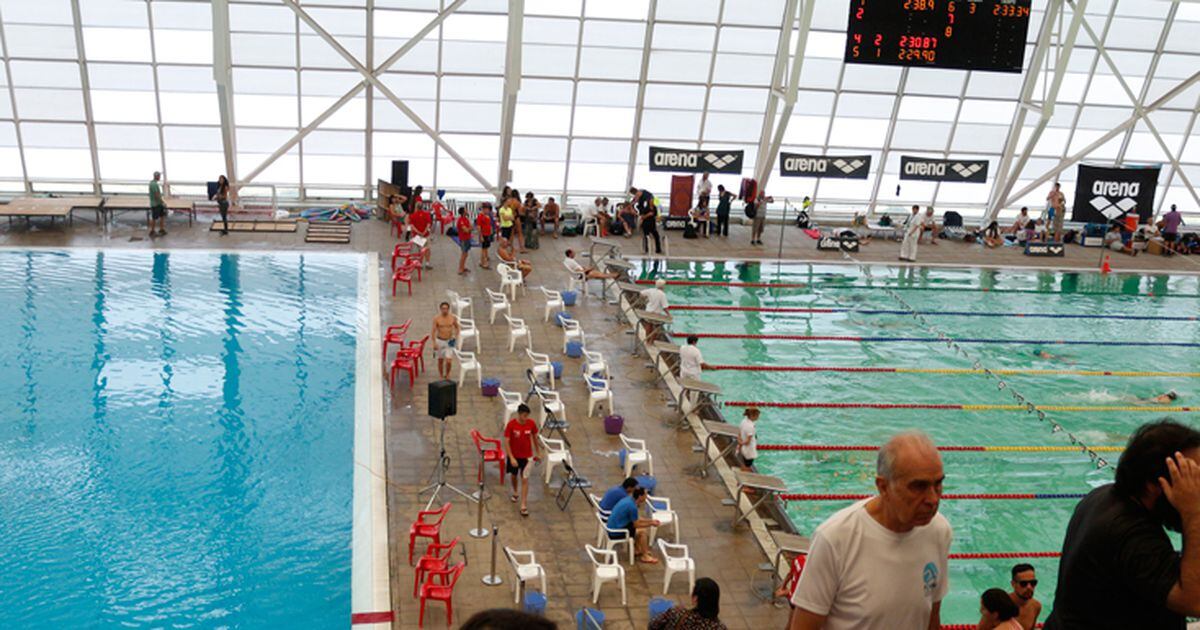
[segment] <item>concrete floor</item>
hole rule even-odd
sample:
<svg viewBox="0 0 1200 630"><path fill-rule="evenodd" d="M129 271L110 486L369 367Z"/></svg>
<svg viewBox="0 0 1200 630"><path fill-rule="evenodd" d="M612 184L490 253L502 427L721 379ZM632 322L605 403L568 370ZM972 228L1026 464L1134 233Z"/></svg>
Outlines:
<svg viewBox="0 0 1200 630"><path fill-rule="evenodd" d="M630 356L630 338L615 319L615 309L592 297L570 309L588 334L589 349L602 351L612 366L616 411L625 417L627 435L648 439L661 494L670 497L681 519L680 534L696 561L698 576L714 577L722 587L722 618L730 628L781 628L788 612L758 600L753 587L764 588L770 576L757 568L766 558L744 527L731 531L732 508L720 504L727 492L715 479L702 480L685 470L701 461L690 436L663 425L675 415L643 359ZM496 272L479 269L473 251L469 277L455 275L458 252L448 240L434 240L434 266L408 297L402 284L397 297L391 298L387 262L394 241L384 223L376 221L355 225L350 245L304 244L302 225L296 234L232 234L223 238L208 231L207 216L192 227L173 219L168 236L150 241L131 216L107 231L80 220L71 228L0 227L0 246L170 248L270 249L380 252L383 326L413 318L410 339L427 335L430 319L449 288L474 299L481 338L479 356L486 377L500 378L505 387L525 393L523 374L527 364L523 353L508 353L504 319L488 325L485 287L498 287ZM493 498L485 503L484 524L498 526L500 544L536 552L549 577L547 615L563 627L574 627L573 613L590 602L590 567L583 544L595 541L596 523L587 503L577 495L564 513L555 506L554 491L535 479L530 491L530 516L523 519L498 483L494 466L484 476ZM386 404L394 628L417 627L417 602L412 597L412 571L407 562L407 528L425 501L416 491L426 484L437 458L435 423L425 414L427 372L411 391L403 374ZM622 478L616 455L620 440L603 432L601 418L587 418L585 391L575 360L566 360L565 380L558 387L567 405L568 432L577 469L595 483L597 495ZM491 539L476 540L466 535L476 522L475 504L456 496L442 536L462 536L468 564L455 596L455 623L484 608L513 606L512 576L499 557L503 586L487 587L480 580L488 572ZM533 349L562 357L560 328L542 322L542 297L535 287L566 288L561 252L571 246L586 250L583 238L541 239L541 249L524 255L535 264L528 294L519 297L512 309L533 328ZM500 435L501 405L469 385L460 391L457 415L448 422L449 481L474 490L477 455L468 433L473 428L488 436ZM935 247L921 245L921 263L1096 269L1097 250L1069 246L1066 258L1026 258L1013 247L989 252L978 246L944 242ZM627 568L628 606L620 605L619 591L611 584L604 586L598 607L606 613L609 628L642 628L647 624L649 598L662 595L662 567L638 564ZM729 238L686 241L671 232L671 256L709 259L775 258L781 227L769 225L764 247L750 247L747 228L735 225ZM1200 269L1200 258L1113 255L1111 265L1118 271L1193 273ZM783 257L834 263L844 260L838 252L817 252L813 241L789 226L783 233ZM860 260L895 263L899 244L877 240L855 256ZM426 628L445 628L444 606L433 602L426 614ZM686 578L677 575L668 597L686 602ZM639 241L629 239L626 255L637 254Z"/></svg>

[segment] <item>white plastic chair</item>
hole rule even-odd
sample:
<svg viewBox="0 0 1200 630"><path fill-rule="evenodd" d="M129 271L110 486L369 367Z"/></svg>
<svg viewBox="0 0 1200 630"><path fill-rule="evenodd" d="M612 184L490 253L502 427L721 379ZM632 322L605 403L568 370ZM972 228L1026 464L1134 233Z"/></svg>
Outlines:
<svg viewBox="0 0 1200 630"><path fill-rule="evenodd" d="M674 535L673 539L675 543L679 543L679 523L678 514L671 508L670 499L665 497L659 497L647 496L647 504L649 505L652 519L660 522L660 526L651 528L649 534L649 540L652 545L656 538L658 527L665 528L669 526L673 528Z"/></svg>
<svg viewBox="0 0 1200 630"><path fill-rule="evenodd" d="M497 266L497 272L500 277L501 282L500 287L500 292L503 293L507 290L511 293L511 300L516 301L516 291L519 286L524 294L524 281L520 270L506 264Z"/></svg>
<svg viewBox="0 0 1200 630"><path fill-rule="evenodd" d="M625 477L630 477L633 467L638 464L645 464L647 468L647 473L653 476L653 461L652 456L646 446L645 440L641 439L628 438L622 432L619 436L623 445L626 449L626 453L624 469Z"/></svg>
<svg viewBox="0 0 1200 630"><path fill-rule="evenodd" d="M458 386L461 388L468 372L472 371L476 372L478 386L482 387L482 367L476 357L475 352L463 352L457 349L453 349L454 354L459 363L459 373Z"/></svg>
<svg viewBox="0 0 1200 630"><path fill-rule="evenodd" d="M447 289L446 294L451 307L457 317L462 320L464 311L469 311L472 319L474 318L473 301L471 297L464 297L455 291Z"/></svg>
<svg viewBox="0 0 1200 630"><path fill-rule="evenodd" d="M544 312L544 321L548 321L552 313L556 310L562 310L566 307L562 297L561 292L548 289L544 287L540 287L541 292L545 295L546 301Z"/></svg>
<svg viewBox="0 0 1200 630"><path fill-rule="evenodd" d="M509 350L512 352L518 339L524 339L529 350L532 347L530 330L523 319L510 317L507 313L504 316L509 325Z"/></svg>
<svg viewBox="0 0 1200 630"><path fill-rule="evenodd" d="M598 518L597 538L596 546L600 547L604 545L606 530L606 526L607 520L611 514L611 511L600 508L601 497L589 493L595 508L595 513Z"/></svg>
<svg viewBox="0 0 1200 630"><path fill-rule="evenodd" d="M502 292L497 292L493 291L489 288L484 288L489 298L490 308L489 321L494 324L496 315L502 312L511 313L511 308L510 303L506 295Z"/></svg>
<svg viewBox="0 0 1200 630"><path fill-rule="evenodd" d="M671 579L676 573L686 572L688 579L688 594L693 591L695 580L695 564L686 545L669 543L664 540L659 540L658 545L664 560L664 566L663 595L668 593Z"/></svg>
<svg viewBox="0 0 1200 630"><path fill-rule="evenodd" d="M592 582L593 598L593 604L597 604L601 586L606 582L613 581L618 581L621 589L621 598L622 606L626 606L625 570L617 561L617 555L614 551L599 549L590 545L586 545L587 552L593 564L593 578Z"/></svg>
<svg viewBox="0 0 1200 630"><path fill-rule="evenodd" d="M505 426L510 418L516 416L519 407L524 401L521 395L515 392L509 392L499 387L498 392L499 396L504 405L500 426Z"/></svg>
<svg viewBox="0 0 1200 630"><path fill-rule="evenodd" d="M545 471L545 483L548 485L551 479L553 470L557 465L565 463L567 465L573 466L573 461L570 453L563 440L546 438L539 433L538 436L539 441L546 452L544 467Z"/></svg>
<svg viewBox="0 0 1200 630"><path fill-rule="evenodd" d="M607 379L610 378L609 367L601 352L588 351L585 346L583 351L584 359L581 365L581 369L584 377L598 377Z"/></svg>
<svg viewBox="0 0 1200 630"><path fill-rule="evenodd" d="M531 370L536 381L541 382L543 375L549 383L552 390L555 386L554 369L548 354L538 353L534 352L530 349L526 349L526 353L530 360L531 364Z"/></svg>
<svg viewBox="0 0 1200 630"><path fill-rule="evenodd" d="M581 327L577 321L572 319L565 319L562 321L563 339L563 352L566 353L568 343L572 341L576 341L582 344L584 343L584 333Z"/></svg>
<svg viewBox="0 0 1200 630"><path fill-rule="evenodd" d="M460 331L456 345L459 350L466 350L466 342L474 340L477 351L479 347L479 339L478 330L473 319L463 318L459 318L460 327Z"/></svg>
<svg viewBox="0 0 1200 630"><path fill-rule="evenodd" d="M585 377L589 392L588 407L588 418L593 417L597 403L603 403L607 412L611 413L613 409L613 394L609 386L608 380L603 378L590 377Z"/></svg>
<svg viewBox="0 0 1200 630"><path fill-rule="evenodd" d="M518 551L505 546L504 551L515 577L513 584L514 596L514 603L520 603L520 586L526 582L535 579L541 579L541 590L544 595L547 591L546 575L542 566L536 562L534 551Z"/></svg>
<svg viewBox="0 0 1200 630"><path fill-rule="evenodd" d="M628 548L629 560L630 565L634 565L634 557L635 543L634 539L626 529L610 529L607 523L608 517L596 512L595 516L599 524L600 534L598 542L604 546L606 550L615 551L615 548L623 545ZM612 534L616 534L619 538L613 538Z"/></svg>
<svg viewBox="0 0 1200 630"><path fill-rule="evenodd" d="M566 264L566 258L564 258L563 266L567 269L569 281L568 289L571 291L575 291L578 289L584 296L588 295L586 274L573 271Z"/></svg>
<svg viewBox="0 0 1200 630"><path fill-rule="evenodd" d="M566 420L565 406L557 392L544 389L540 387L535 387L534 391L540 402L539 407L539 424L545 422L548 412L552 413L556 416L558 420L565 422Z"/></svg>
<svg viewBox="0 0 1200 630"><path fill-rule="evenodd" d="M584 220L581 234L583 237L587 237L590 231L597 237L599 237L599 223L598 219L594 217L591 217Z"/></svg>

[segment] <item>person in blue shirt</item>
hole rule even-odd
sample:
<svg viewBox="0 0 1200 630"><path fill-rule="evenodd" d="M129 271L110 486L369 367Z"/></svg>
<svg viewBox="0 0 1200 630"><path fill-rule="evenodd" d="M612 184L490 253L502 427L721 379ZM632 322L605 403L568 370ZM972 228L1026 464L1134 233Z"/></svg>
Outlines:
<svg viewBox="0 0 1200 630"><path fill-rule="evenodd" d="M638 481L631 477L625 479L621 484L610 488L606 491L599 503L599 508L606 512L611 512L619 501L627 497L634 489L638 487Z"/></svg>
<svg viewBox="0 0 1200 630"><path fill-rule="evenodd" d="M638 487L633 490L631 494L617 503L607 521L608 530L626 530L618 533L609 532L609 537L616 540L620 540L630 536L634 537L635 543L635 552L640 562L651 564L655 564L659 561L649 552L648 537L650 528L659 526L660 522L656 520L639 518L639 508L645 505L648 496L644 488Z"/></svg>

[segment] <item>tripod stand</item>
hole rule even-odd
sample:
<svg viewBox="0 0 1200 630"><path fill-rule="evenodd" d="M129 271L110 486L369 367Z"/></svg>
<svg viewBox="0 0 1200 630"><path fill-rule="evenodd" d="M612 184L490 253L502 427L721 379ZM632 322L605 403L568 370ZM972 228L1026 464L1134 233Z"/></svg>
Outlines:
<svg viewBox="0 0 1200 630"><path fill-rule="evenodd" d="M472 495L446 481L446 472L450 464L450 460L445 447L445 428L446 422L445 418L436 418L439 423L439 454L434 470L430 476L430 484L419 491L418 496L432 490L432 494L426 506L426 510L430 509L437 499L440 492L444 489L454 492L470 500L477 500Z"/></svg>

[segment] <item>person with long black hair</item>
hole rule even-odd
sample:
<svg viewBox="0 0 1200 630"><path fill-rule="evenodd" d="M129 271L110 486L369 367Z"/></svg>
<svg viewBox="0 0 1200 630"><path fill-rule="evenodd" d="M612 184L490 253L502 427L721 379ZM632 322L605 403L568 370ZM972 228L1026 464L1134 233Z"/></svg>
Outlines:
<svg viewBox="0 0 1200 630"><path fill-rule="evenodd" d="M727 626L719 620L720 605L719 607L720 591L719 585L710 578L704 577L697 580L692 591L692 608L674 607L654 618L649 623L648 630L727 630Z"/></svg>
<svg viewBox="0 0 1200 630"><path fill-rule="evenodd" d="M217 181L217 189L214 195L214 200L217 202L219 215L222 222L221 236L228 235L228 219L229 197L229 183L225 175L220 175Z"/></svg>

